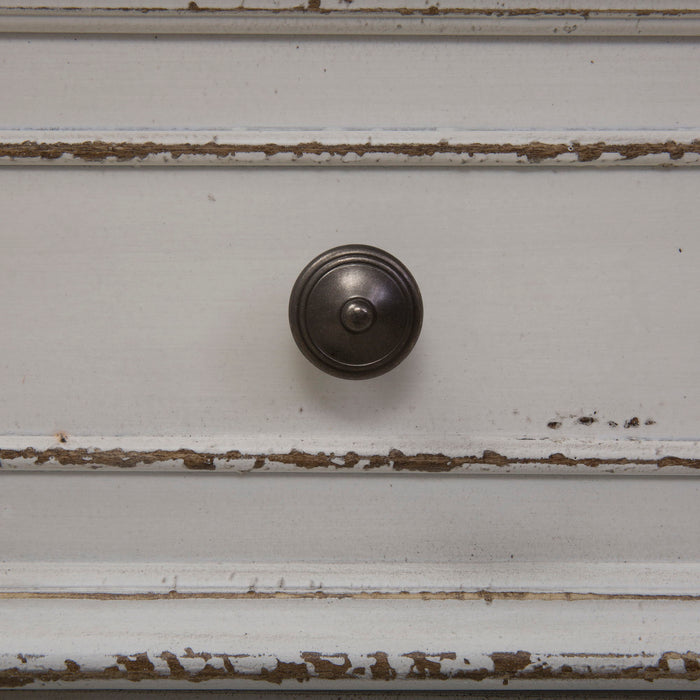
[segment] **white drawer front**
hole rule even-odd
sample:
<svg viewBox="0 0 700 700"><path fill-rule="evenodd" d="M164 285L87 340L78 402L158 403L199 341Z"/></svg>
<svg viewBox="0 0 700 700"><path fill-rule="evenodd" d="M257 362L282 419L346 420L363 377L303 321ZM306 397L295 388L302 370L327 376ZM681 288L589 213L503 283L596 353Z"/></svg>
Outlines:
<svg viewBox="0 0 700 700"><path fill-rule="evenodd" d="M23 8L0 4L0 93L7 96L0 110L0 327L5 331L0 370L0 687L127 687L288 688L307 681L313 689L458 688L690 688L700 679L698 622L700 426L698 194L700 190L700 10L644 0L573 10L562 0L534 9L512 1L451 4L263 1L255 6L95 3L68 8L53 0ZM352 242L381 247L404 261L420 285L426 314L417 346L397 368L376 379L349 382L320 372L295 347L288 323L288 296L302 267L325 249Z"/></svg>
<svg viewBox="0 0 700 700"><path fill-rule="evenodd" d="M0 420L12 432L29 435L197 435L253 452L288 449L375 452L453 452L473 438L697 439L700 327L692 321L700 296L696 169L477 170L389 169L358 170L238 169L183 170L2 169L1 207L13 226L4 233L2 324L13 331L1 369L5 395ZM425 316L421 338L406 362L381 378L352 382L327 376L309 364L293 344L287 318L288 295L299 270L319 252L345 242L373 243L394 253L412 269L424 296Z"/></svg>

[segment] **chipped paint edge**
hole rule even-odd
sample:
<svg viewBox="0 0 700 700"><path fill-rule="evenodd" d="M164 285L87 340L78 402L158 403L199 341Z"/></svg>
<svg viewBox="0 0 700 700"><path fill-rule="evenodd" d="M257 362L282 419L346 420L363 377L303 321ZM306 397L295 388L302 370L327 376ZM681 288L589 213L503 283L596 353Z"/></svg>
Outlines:
<svg viewBox="0 0 700 700"><path fill-rule="evenodd" d="M0 32L99 33L161 34L302 35L524 36L700 36L700 10L688 7L649 9L572 8L566 10L545 7L493 8L442 7L438 4L422 7L364 7L326 8L317 0L280 8L248 7L227 8L191 2L181 8L156 6L123 7L106 5L92 8L77 5L61 7L10 5L0 9Z"/></svg>
<svg viewBox="0 0 700 700"><path fill-rule="evenodd" d="M188 646L183 649L168 648L127 653L95 654L83 658L74 654L67 658L54 654L28 654L21 652L0 655L0 688L72 686L87 684L115 687L146 681L169 685L174 681L196 684L218 681L238 686L251 681L277 686L317 681L348 682L456 681L465 685L533 682L549 684L554 681L576 682L605 681L642 681L647 684L666 681L697 682L700 678L700 654L691 650L666 651L659 653L556 653L519 650L489 652L417 650L387 651L376 650L358 653L301 650L284 654L251 652L247 649L202 651Z"/></svg>
<svg viewBox="0 0 700 700"><path fill-rule="evenodd" d="M23 471L118 471L141 472L182 471L224 473L265 473L412 474L465 474L678 475L700 476L700 441L670 441L629 439L598 441L569 438L529 440L505 439L446 439L438 445L396 440L399 445L353 444L331 447L322 440L302 440L296 445L284 444L280 437L274 447L261 451L251 439L191 437L82 437L60 432L52 436L0 436L0 472Z"/></svg>
<svg viewBox="0 0 700 700"><path fill-rule="evenodd" d="M474 166L589 166L599 167L622 166L700 166L700 131L689 129L662 132L648 131L497 132L438 130L397 131L393 130L345 131L328 129L313 131L270 130L146 132L122 131L117 132L14 130L0 131L0 165L174 166L426 166L449 167Z"/></svg>
<svg viewBox="0 0 700 700"><path fill-rule="evenodd" d="M643 599L489 598L472 599L322 599L286 600L258 598L227 600L182 598L162 599L0 599L0 628L6 628L0 647L0 686L21 688L88 687L189 687L202 682L207 688L298 687L297 682L326 688L374 688L378 681L396 683L396 688L464 687L484 689L503 685L526 688L588 687L689 688L700 679L699 637L696 626L698 600Z"/></svg>

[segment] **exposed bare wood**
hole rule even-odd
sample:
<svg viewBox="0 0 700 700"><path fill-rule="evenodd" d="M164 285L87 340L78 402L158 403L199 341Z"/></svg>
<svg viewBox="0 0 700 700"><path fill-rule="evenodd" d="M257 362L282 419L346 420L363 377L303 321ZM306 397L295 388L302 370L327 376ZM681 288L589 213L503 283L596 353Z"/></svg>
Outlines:
<svg viewBox="0 0 700 700"><path fill-rule="evenodd" d="M20 143L0 143L0 163L31 164L79 164L102 165L116 164L147 165L177 164L190 165L340 165L481 165L513 164L518 165L689 165L700 165L700 139L684 141L675 140L619 143L601 141L586 143L575 140L559 143L532 141L525 143L451 143L446 140L430 143L323 143L316 141L293 143L223 143L212 141L203 144L181 143L84 141L77 143L24 141Z"/></svg>
<svg viewBox="0 0 700 700"><path fill-rule="evenodd" d="M11 659L5 660L0 671L0 688L18 688L39 684L131 681L186 681L192 683L211 681L258 681L279 685L287 681L305 682L313 679L334 680L407 681L425 679L451 681L501 681L505 686L511 681L542 681L641 680L649 682L675 680L700 681L700 655L693 651L667 651L659 655L651 654L552 654L523 651L495 651L485 655L487 663L473 663L455 651L411 651L398 654L376 651L360 654L341 652L302 651L293 656L266 658L240 651L196 651L190 646L183 651L162 650L159 654L144 652L114 654L108 665L98 668L66 658L61 665L47 665L45 659L27 656L20 651ZM397 661L410 660L408 667Z"/></svg>
<svg viewBox="0 0 700 700"><path fill-rule="evenodd" d="M94 470L104 468L131 469L159 465L182 466L185 470L204 471L228 470L267 471L273 468L284 470L322 470L341 471L350 470L362 472L380 471L438 473L458 473L470 468L482 466L508 468L519 466L568 468L572 470L582 467L598 469L633 466L663 470L670 467L679 467L691 470L700 470L700 459L666 455L650 459L630 457L569 457L562 453L553 453L545 457L507 456L491 450L485 450L480 454L452 457L442 454L419 454L407 455L399 450L393 450L387 454L360 455L352 451L344 454L324 453L307 453L293 450L285 454L273 453L248 454L235 450L220 453L195 451L190 449L141 451L105 450L84 448L70 449L59 447L41 450L30 447L22 449L0 449L0 469L36 467L62 467Z"/></svg>

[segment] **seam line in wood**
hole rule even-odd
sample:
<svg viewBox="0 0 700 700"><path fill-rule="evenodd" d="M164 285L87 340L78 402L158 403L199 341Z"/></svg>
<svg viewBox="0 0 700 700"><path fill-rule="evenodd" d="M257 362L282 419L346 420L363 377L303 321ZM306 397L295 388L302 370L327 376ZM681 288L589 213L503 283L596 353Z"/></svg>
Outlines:
<svg viewBox="0 0 700 700"><path fill-rule="evenodd" d="M270 15L302 14L343 16L370 15L441 17L447 16L513 18L523 18L554 17L563 18L574 17L584 19L595 17L668 18L700 17L700 10L688 8L651 9L633 8L540 8L534 7L512 8L469 8L432 6L421 8L399 7L324 8L318 0L309 0L308 4L282 8L247 7L240 6L233 8L203 6L192 1L184 8L171 8L154 6L128 7L113 7L107 6L88 8L74 5L61 7L43 6L24 6L20 5L1 7L0 12L44 12L56 13L60 12L117 13L141 14L148 13L168 13L178 15L196 13L211 13L233 15L253 15L257 14Z"/></svg>
<svg viewBox="0 0 700 700"><path fill-rule="evenodd" d="M128 593L98 592L6 591L0 591L0 599L53 599L121 601L176 600L266 600L278 599L285 600L329 599L386 600L484 601L490 603L497 600L520 601L602 601L607 600L700 602L700 595L678 594L593 593L563 592L480 591L454 591L388 592L376 591L342 592L308 591L304 592L260 591L233 591L186 592L171 591L162 593L152 592Z"/></svg>

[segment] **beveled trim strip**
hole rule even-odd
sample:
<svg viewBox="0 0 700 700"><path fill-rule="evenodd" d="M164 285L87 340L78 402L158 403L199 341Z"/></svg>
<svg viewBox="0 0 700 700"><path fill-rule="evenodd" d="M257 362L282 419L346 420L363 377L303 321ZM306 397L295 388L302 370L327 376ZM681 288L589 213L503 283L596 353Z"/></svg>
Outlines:
<svg viewBox="0 0 700 700"><path fill-rule="evenodd" d="M192 1L180 7L167 3L161 6L78 6L10 5L0 9L0 33L187 34L232 35L316 35L499 36L548 36L557 37L580 36L700 36L700 9L680 6L655 9L582 6L568 9L554 6L491 6L477 7L432 5L428 6L408 5L325 6L318 0L308 0L308 3L275 7L206 5Z"/></svg>
<svg viewBox="0 0 700 700"><path fill-rule="evenodd" d="M453 167L476 166L598 166L700 166L700 129L632 131L572 131L568 132L532 131L477 131L430 129L409 131L387 130L296 130L144 131L110 131L18 130L0 131L0 165L179 166L426 166Z"/></svg>
<svg viewBox="0 0 700 700"><path fill-rule="evenodd" d="M495 440L475 439L457 442L446 437L436 452L427 452L424 445L401 445L401 449L374 447L376 451L369 452L366 445L322 446L312 439L293 448L286 444L277 451L258 451L249 439L245 445L235 438L151 437L94 437L68 436L62 433L56 436L0 436L0 471L56 471L60 472L97 471L159 472L178 471L228 473L331 473L364 475L373 474L489 474L604 475L617 474L670 476L677 475L700 476L700 442L621 439L600 441L568 439L517 440L504 438Z"/></svg>

